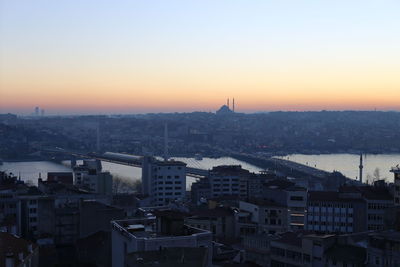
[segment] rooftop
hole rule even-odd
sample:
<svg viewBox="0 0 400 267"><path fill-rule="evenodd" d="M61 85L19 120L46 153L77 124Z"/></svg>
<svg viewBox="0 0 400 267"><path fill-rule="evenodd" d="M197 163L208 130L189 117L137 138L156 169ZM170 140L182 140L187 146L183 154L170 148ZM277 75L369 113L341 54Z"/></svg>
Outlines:
<svg viewBox="0 0 400 267"><path fill-rule="evenodd" d="M130 219L124 220L112 221L112 226L114 230L120 231L122 235L127 235L136 238L146 239L165 238L183 236L192 236L200 234L209 234L209 232L182 224L182 228L181 226L176 233L170 231L168 235L163 232L157 231L157 228L154 216L153 218Z"/></svg>
<svg viewBox="0 0 400 267"><path fill-rule="evenodd" d="M366 249L361 247L354 246L348 245L334 245L334 246L328 249L326 253L327 253L327 258L329 258L344 262L356 264L357 266L361 266L364 264L366 257Z"/></svg>
<svg viewBox="0 0 400 267"><path fill-rule="evenodd" d="M162 166L186 166L187 164L181 161L169 160L167 161L157 161L157 165Z"/></svg>
<svg viewBox="0 0 400 267"><path fill-rule="evenodd" d="M37 245L31 242L8 233L2 232L0 232L0 263L4 263L7 256L15 258L14 259L15 263L19 262L19 253L23 253L23 258L26 258L31 252L37 248ZM14 265L18 266L18 264Z"/></svg>
<svg viewBox="0 0 400 267"><path fill-rule="evenodd" d="M243 169L241 165L222 165L214 167L213 167L211 171L210 172L211 175L221 175L238 176L249 175L251 174L249 170Z"/></svg>
<svg viewBox="0 0 400 267"><path fill-rule="evenodd" d="M127 266L138 266L136 267L145 266L150 266L177 267L183 266L200 267L207 266L207 249L202 247L198 248L180 247L174 248L163 248L162 250L152 251L146 251L130 253L127 256Z"/></svg>
<svg viewBox="0 0 400 267"><path fill-rule="evenodd" d="M271 200L258 198L250 198L245 201L246 202L260 206L267 207L267 206L278 207L285 207L285 206L275 202Z"/></svg>
<svg viewBox="0 0 400 267"><path fill-rule="evenodd" d="M308 200L311 201L333 202L363 202L365 201L360 198L354 198L347 196L340 196L340 192L330 191L309 191L308 196Z"/></svg>

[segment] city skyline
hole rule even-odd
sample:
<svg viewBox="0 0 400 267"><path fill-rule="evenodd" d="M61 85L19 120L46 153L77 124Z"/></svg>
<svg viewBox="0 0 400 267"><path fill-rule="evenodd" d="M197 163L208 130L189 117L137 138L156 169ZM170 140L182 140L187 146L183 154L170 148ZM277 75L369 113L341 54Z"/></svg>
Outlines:
<svg viewBox="0 0 400 267"><path fill-rule="evenodd" d="M395 34L400 26L400 18L397 13L400 3L393 1L376 2L340 1L332 3L309 1L300 2L256 1L251 2L209 1L194 3L175 1L161 2L119 1L115 4L95 1L71 1L55 3L51 1L4 1L0 2L0 33L2 37L0 48L0 111L21 114L30 114L35 106L40 106L49 114L113 114L163 112L215 111L229 98L235 97L237 112L249 112L283 110L399 110L400 82L397 71L400 67L399 36Z"/></svg>

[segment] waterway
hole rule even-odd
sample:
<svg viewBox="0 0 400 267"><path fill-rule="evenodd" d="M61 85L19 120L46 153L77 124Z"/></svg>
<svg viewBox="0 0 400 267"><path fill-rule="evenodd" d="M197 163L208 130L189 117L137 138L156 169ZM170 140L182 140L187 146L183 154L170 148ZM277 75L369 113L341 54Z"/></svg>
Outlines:
<svg viewBox="0 0 400 267"><path fill-rule="evenodd" d="M349 178L356 179L359 177L359 170L360 156L356 154L325 154L315 155L294 154L282 157L278 157L314 167L331 172L335 170L340 172ZM363 180L366 181L367 177L371 181L375 171L378 167L381 178L385 178L389 182L393 182L393 173L390 172L390 169L400 163L400 154L363 154Z"/></svg>
<svg viewBox="0 0 400 267"><path fill-rule="evenodd" d="M292 154L281 158L318 168L330 172L335 170L339 171L348 177L354 179L358 178L359 172L359 155L351 154L328 154L314 155ZM71 171L68 160L62 164L46 161L34 161L32 162L5 162L0 166L0 170L11 172L15 175L21 177L21 179L32 184L37 184L38 177L47 178L47 172L66 172ZM390 171L390 168L400 163L400 154L367 154L363 156L363 170L364 182L368 175L372 177L376 168L379 168L381 178L385 178L389 181L393 181L393 175ZM183 158L179 157L174 159L185 162L190 167L204 169L210 169L215 166L222 165L242 165L242 167L253 172L259 172L261 169L253 165L229 157L211 158L206 157L201 160L197 160L193 158ZM109 171L113 176L117 176L128 179L137 180L141 179L141 169L134 167L107 162L102 162L103 170ZM196 179L191 177L187 177L187 189Z"/></svg>
<svg viewBox="0 0 400 267"><path fill-rule="evenodd" d="M37 185L37 181L39 177L46 179L48 172L71 172L70 163L69 161L63 161L62 164L46 161L32 161L28 162L5 162L0 166L0 170L10 173L10 172L17 176L22 180L31 184ZM213 158L204 158L201 160L197 160L193 158L188 158L178 157L174 160L179 160L187 163L187 166L206 170L219 165L240 165L244 168L254 172L259 172L261 169L253 165L229 157ZM113 163L102 161L102 166L104 171L108 171L115 177L117 176L122 178L134 180L141 180L141 168L139 168ZM192 183L196 181L196 179L192 177L187 177L187 188L189 189ZM76 163L81 163L81 160Z"/></svg>

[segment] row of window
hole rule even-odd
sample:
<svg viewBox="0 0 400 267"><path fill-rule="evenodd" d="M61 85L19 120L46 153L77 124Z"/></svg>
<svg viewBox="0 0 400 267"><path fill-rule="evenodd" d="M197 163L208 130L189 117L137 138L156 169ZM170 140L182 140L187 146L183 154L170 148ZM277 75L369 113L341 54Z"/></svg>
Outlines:
<svg viewBox="0 0 400 267"><path fill-rule="evenodd" d="M163 175L157 175L159 176L155 175L154 178L163 179L164 177ZM181 177L177 175L175 175L174 178L176 179L180 179ZM165 177L168 178L166 179L172 179L172 176L169 175Z"/></svg>
<svg viewBox="0 0 400 267"><path fill-rule="evenodd" d="M169 192L163 193L164 192L159 192L157 193L156 194L156 195L161 196L165 195L163 194L168 195L172 195L174 193L174 195L181 195L181 192Z"/></svg>
<svg viewBox="0 0 400 267"><path fill-rule="evenodd" d="M311 216L317 216L317 217L321 216L326 217L326 216L330 217L334 216L335 217L353 217L353 213L340 213L324 212L320 212L322 213L316 212L308 212L308 215Z"/></svg>
<svg viewBox="0 0 400 267"><path fill-rule="evenodd" d="M270 219L266 218L265 220L265 224L274 225L282 225L281 219L275 220L277 219L272 219L272 218Z"/></svg>
<svg viewBox="0 0 400 267"><path fill-rule="evenodd" d="M181 166L177 166L177 169L180 170L183 168ZM157 167L159 168L154 168L154 171L158 170L156 169L161 170L161 167ZM170 170L171 168L173 168L169 166L169 167L166 168Z"/></svg>
<svg viewBox="0 0 400 267"><path fill-rule="evenodd" d="M178 187L174 187L176 188L170 187L159 187L158 186L157 191L166 190L174 190L172 189L176 190L180 190L183 188L180 186Z"/></svg>
<svg viewBox="0 0 400 267"><path fill-rule="evenodd" d="M389 204L373 203L368 203L368 209L381 210L382 210L389 207Z"/></svg>
<svg viewBox="0 0 400 267"><path fill-rule="evenodd" d="M173 184L173 182L171 181L165 181L165 184ZM174 184L180 184L183 182L179 181L175 181ZM158 184L164 184L164 182L163 181L159 181ZM156 185L156 182L155 183Z"/></svg>
<svg viewBox="0 0 400 267"><path fill-rule="evenodd" d="M229 188L225 188L221 190L221 189L216 188L212 191L217 192L221 192L221 191L225 192L229 192L230 191ZM236 189L233 188L231 191L233 192L237 192L240 190Z"/></svg>
<svg viewBox="0 0 400 267"><path fill-rule="evenodd" d="M348 227L352 227L353 225L353 223L337 222L329 222L313 221L309 221L308 224L311 225L315 225L332 226L339 226L343 227L347 226Z"/></svg>
<svg viewBox="0 0 400 267"><path fill-rule="evenodd" d="M223 179L222 180L223 181L228 181L237 182L240 180L237 178L225 178ZM221 179L212 179L212 181L216 182L220 182L221 180Z"/></svg>
<svg viewBox="0 0 400 267"><path fill-rule="evenodd" d="M219 186L226 187L231 187L229 186L235 187L239 187L239 185L237 184L213 184L213 187L221 187Z"/></svg>
<svg viewBox="0 0 400 267"><path fill-rule="evenodd" d="M328 203L322 202L324 203L316 202L312 202L308 205L311 207L324 207L341 208L353 208L353 204L347 203L337 204L339 203L332 204L334 203Z"/></svg>

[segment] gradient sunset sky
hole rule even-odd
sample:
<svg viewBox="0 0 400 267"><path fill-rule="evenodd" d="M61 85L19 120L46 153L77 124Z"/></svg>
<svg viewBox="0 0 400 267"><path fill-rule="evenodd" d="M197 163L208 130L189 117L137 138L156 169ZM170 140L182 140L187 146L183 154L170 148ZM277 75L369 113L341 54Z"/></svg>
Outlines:
<svg viewBox="0 0 400 267"><path fill-rule="evenodd" d="M320 1L285 0L267 1L202 0L195 1L144 0L140 1L62 0L0 0L0 112L30 114L36 105L45 109L48 114L87 114L202 111L214 111L224 104L227 97L235 97L238 111L247 112L277 110L372 110L400 110L400 1Z"/></svg>

